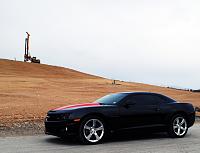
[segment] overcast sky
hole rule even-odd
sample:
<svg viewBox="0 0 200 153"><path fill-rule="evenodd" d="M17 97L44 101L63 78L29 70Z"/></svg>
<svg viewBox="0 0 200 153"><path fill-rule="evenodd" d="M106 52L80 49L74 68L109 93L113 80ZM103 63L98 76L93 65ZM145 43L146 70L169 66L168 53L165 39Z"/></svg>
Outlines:
<svg viewBox="0 0 200 153"><path fill-rule="evenodd" d="M67 67L108 78L159 85L198 89L200 88L200 1L188 0L89 0L0 0L0 58L23 60L25 32L28 31L31 35L30 40L31 42L30 47L31 55L40 58L42 63Z"/></svg>

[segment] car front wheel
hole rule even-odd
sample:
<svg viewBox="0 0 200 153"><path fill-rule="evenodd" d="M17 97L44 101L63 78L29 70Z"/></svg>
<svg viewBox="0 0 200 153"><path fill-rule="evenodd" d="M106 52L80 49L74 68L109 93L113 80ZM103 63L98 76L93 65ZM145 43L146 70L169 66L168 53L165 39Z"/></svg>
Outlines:
<svg viewBox="0 0 200 153"><path fill-rule="evenodd" d="M103 139L105 135L105 131L106 131L104 122L101 118L97 117L89 117L85 119L84 119L81 124L80 129L80 139L82 143L87 144L94 144L99 143Z"/></svg>

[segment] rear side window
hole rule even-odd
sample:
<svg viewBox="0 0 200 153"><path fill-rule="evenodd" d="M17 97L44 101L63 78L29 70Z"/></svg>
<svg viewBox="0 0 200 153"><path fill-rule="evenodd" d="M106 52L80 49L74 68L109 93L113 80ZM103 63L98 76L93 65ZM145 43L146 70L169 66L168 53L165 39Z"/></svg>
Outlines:
<svg viewBox="0 0 200 153"><path fill-rule="evenodd" d="M166 96L158 94L153 95L155 96L155 100L156 98L158 102L161 103L172 103L176 101Z"/></svg>
<svg viewBox="0 0 200 153"><path fill-rule="evenodd" d="M174 102L176 101L172 99L162 95L158 94L137 94L139 95L135 94L137 95L133 95L128 98L127 101L128 104L143 105L155 105L163 103L169 103Z"/></svg>

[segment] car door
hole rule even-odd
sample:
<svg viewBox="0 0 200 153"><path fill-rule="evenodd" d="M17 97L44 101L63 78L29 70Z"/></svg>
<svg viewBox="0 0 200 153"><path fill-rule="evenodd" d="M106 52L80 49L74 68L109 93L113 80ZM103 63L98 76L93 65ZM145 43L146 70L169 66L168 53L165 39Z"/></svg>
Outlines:
<svg viewBox="0 0 200 153"><path fill-rule="evenodd" d="M158 100L155 100L154 96L150 94L134 94L127 97L127 98L122 104L120 108L120 117L122 125L121 127L127 128L131 127L140 126L146 126L150 125L159 124L161 121L161 117L158 115L160 114L159 109L159 105L157 101Z"/></svg>

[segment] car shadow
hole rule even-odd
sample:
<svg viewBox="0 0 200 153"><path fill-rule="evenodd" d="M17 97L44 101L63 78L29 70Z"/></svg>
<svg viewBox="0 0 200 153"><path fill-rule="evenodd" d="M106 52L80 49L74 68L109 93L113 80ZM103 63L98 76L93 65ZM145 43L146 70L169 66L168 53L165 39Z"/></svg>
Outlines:
<svg viewBox="0 0 200 153"><path fill-rule="evenodd" d="M80 145L80 144L77 140L71 139L63 139L55 136L51 136L47 138L46 137L44 141L48 143L60 145L68 145L73 146Z"/></svg>
<svg viewBox="0 0 200 153"><path fill-rule="evenodd" d="M131 141L138 141L142 140L155 139L162 139L169 138L169 137L166 132L160 132L158 133L145 131L145 132L138 131L136 132L130 132L116 133L114 134L106 140L106 143L113 142Z"/></svg>
<svg viewBox="0 0 200 153"><path fill-rule="evenodd" d="M105 144L117 142L132 141L136 141L152 139L164 139L169 138L169 137L166 132L161 132L157 133L150 131L135 131L137 132L129 131L123 132L125 131L121 132L117 132L110 135L103 143L107 143ZM46 141L44 142L60 145L67 145L74 146L81 145L79 141L78 140L73 138L63 139L56 137L50 136L44 140Z"/></svg>

